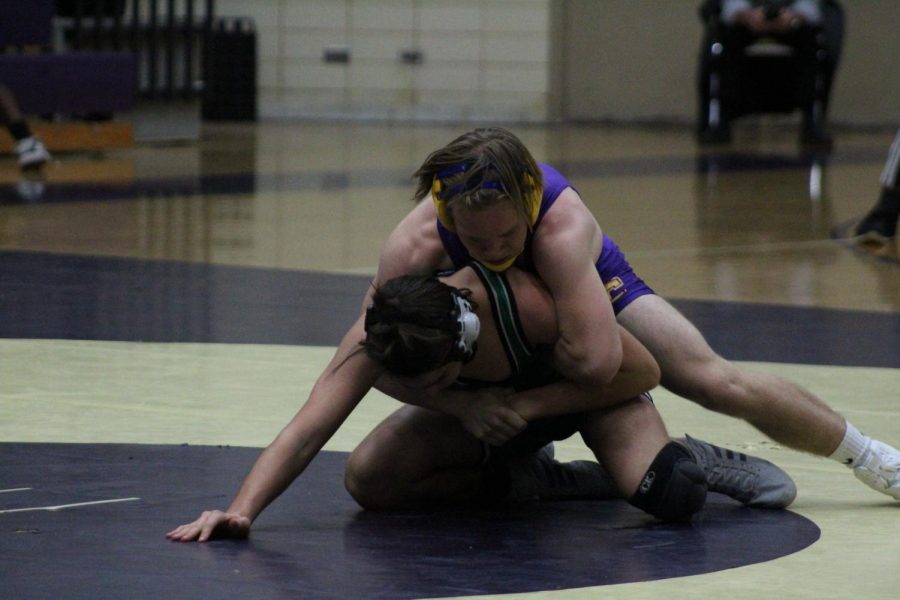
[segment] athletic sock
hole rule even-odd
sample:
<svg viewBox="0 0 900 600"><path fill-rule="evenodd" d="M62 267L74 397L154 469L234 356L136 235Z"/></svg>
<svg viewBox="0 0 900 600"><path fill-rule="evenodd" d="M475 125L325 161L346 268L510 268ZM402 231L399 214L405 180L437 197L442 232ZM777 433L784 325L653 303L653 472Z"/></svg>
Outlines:
<svg viewBox="0 0 900 600"><path fill-rule="evenodd" d="M846 428L844 436L837 449L828 457L852 468L860 461L871 443L871 439L863 434L850 423L845 421Z"/></svg>

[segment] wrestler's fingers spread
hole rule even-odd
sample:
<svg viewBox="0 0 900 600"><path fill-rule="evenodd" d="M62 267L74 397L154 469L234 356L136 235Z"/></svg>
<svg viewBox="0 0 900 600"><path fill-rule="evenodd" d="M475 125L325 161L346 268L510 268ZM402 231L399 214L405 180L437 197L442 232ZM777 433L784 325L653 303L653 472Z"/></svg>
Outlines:
<svg viewBox="0 0 900 600"><path fill-rule="evenodd" d="M184 530L189 526L187 525L180 525L166 534L166 538L167 537L171 538L178 537L183 534Z"/></svg>
<svg viewBox="0 0 900 600"><path fill-rule="evenodd" d="M168 533L166 537L171 541L185 541L190 539L187 533L182 530L178 530Z"/></svg>

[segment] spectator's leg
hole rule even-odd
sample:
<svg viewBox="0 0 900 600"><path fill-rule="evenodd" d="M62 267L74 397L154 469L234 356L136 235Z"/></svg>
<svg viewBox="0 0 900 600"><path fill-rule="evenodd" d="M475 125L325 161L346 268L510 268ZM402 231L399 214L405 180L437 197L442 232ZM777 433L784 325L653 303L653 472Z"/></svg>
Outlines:
<svg viewBox="0 0 900 600"><path fill-rule="evenodd" d="M878 201L870 210L856 228L856 234L881 243L896 236L897 225L900 218L900 130L898 130L889 152L880 180L881 190Z"/></svg>
<svg viewBox="0 0 900 600"><path fill-rule="evenodd" d="M831 68L826 48L824 31L819 27L810 27L804 26L787 36L785 41L795 49L798 78L800 106L803 112L802 119L801 140L804 144L826 146L831 144L832 140L826 129L826 120L827 100L830 83Z"/></svg>
<svg viewBox="0 0 900 600"><path fill-rule="evenodd" d="M27 122L21 113L14 96L6 86L0 83L0 120L16 141L15 149L18 156L18 162L21 169L25 170L38 168L49 160L50 156L42 142L34 136Z"/></svg>
<svg viewBox="0 0 900 600"><path fill-rule="evenodd" d="M711 38L705 48L709 62L710 75L709 82L710 95L716 102L710 101L710 107L716 106L715 115L718 119L712 120L712 110L707 114L706 127L700 131L699 140L703 143L728 143L731 139L731 121L745 112L741 104L742 97L741 88L746 85L747 75L744 65L743 57L746 47L754 41L755 36L742 27L733 27L719 26L716 31L715 39Z"/></svg>
<svg viewBox="0 0 900 600"><path fill-rule="evenodd" d="M698 141L703 144L729 143L730 139L730 130L729 125L723 113L722 98L722 79L724 46L721 42L717 33L720 28L713 28L705 34L700 53L698 81L698 120L697 129Z"/></svg>

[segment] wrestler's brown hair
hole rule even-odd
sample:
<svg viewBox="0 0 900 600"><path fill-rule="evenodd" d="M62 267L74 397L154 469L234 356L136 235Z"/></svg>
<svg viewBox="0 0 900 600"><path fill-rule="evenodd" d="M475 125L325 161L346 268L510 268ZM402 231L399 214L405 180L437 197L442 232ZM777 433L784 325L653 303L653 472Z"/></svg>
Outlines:
<svg viewBox="0 0 900 600"><path fill-rule="evenodd" d="M452 307L454 303L453 295L458 294L469 300L470 290L458 290L442 282L434 276L401 276L390 280L375 289L372 304L367 311L366 326L366 339L361 343L367 355L393 373L408 376L421 374L431 371L459 358L454 350L458 340L458 325Z"/></svg>

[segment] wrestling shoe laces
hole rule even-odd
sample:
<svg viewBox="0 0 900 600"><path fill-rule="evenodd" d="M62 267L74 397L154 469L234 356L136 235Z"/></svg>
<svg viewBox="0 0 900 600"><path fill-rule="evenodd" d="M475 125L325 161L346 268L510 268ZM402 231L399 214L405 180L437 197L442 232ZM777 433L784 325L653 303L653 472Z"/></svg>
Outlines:
<svg viewBox="0 0 900 600"><path fill-rule="evenodd" d="M516 501L533 499L548 500L600 499L622 498L616 484L601 465L592 461L584 460L561 462L553 459L553 444L548 444L535 453L510 462L510 491L508 499Z"/></svg>
<svg viewBox="0 0 900 600"><path fill-rule="evenodd" d="M853 471L856 477L870 487L892 497L896 500L900 500L900 452L894 448L876 440L871 440L863 455L853 466Z"/></svg>
<svg viewBox="0 0 900 600"><path fill-rule="evenodd" d="M789 506L796 497L796 485L787 473L770 462L762 459L719 447L686 435L684 440L676 440L687 448L706 475L710 491L724 494L748 506L762 508L780 509Z"/></svg>

